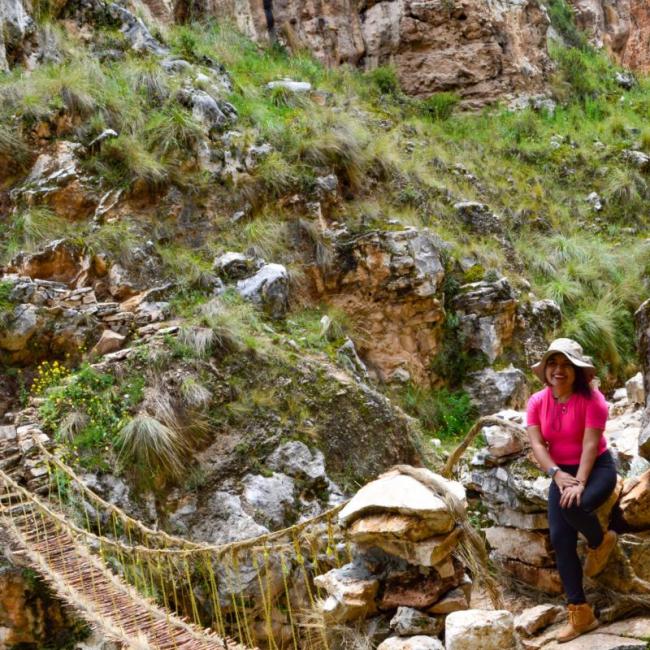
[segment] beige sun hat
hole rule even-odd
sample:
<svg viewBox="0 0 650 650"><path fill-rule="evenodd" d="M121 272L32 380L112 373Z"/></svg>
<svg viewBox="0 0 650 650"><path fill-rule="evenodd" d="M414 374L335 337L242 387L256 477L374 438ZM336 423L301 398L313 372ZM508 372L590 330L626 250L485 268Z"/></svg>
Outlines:
<svg viewBox="0 0 650 650"><path fill-rule="evenodd" d="M577 342L568 338L558 338L552 342L540 361L531 367L533 371L542 382L545 383L545 379L544 375L546 363L549 357L557 353L565 355L572 364L585 370L587 377L587 381L591 381L595 375L596 371L592 358L584 354L582 346Z"/></svg>

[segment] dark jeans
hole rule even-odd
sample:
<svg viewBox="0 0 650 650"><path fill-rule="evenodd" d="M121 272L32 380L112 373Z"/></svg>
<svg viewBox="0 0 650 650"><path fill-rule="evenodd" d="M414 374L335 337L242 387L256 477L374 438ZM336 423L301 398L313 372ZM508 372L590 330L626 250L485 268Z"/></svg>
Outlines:
<svg viewBox="0 0 650 650"><path fill-rule="evenodd" d="M591 548L599 546L603 539L603 532L594 511L605 502L615 488L617 479L615 464L610 452L606 450L596 460L582 495L580 506L574 505L568 508L560 508L560 491L554 480L551 485L548 500L548 514L551 542L555 551L557 565L569 604L578 604L586 602L582 583L583 573L577 553L578 532L582 533ZM576 476L579 465L559 465L562 470Z"/></svg>

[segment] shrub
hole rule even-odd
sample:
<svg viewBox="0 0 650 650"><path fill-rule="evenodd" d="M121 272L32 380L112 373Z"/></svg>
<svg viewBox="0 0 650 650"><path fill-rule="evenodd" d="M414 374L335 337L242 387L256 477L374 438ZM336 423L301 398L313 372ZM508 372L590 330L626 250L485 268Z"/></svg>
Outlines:
<svg viewBox="0 0 650 650"><path fill-rule="evenodd" d="M183 474L186 468L186 459L187 447L180 433L156 419L145 414L138 414L120 430L117 444L120 449L120 459L128 464L147 469L155 474L161 473L171 478L178 478Z"/></svg>
<svg viewBox="0 0 650 650"><path fill-rule="evenodd" d="M400 85L395 68L391 66L380 66L366 73L366 78L375 85L381 94L395 96L400 94L401 90Z"/></svg>
<svg viewBox="0 0 650 650"><path fill-rule="evenodd" d="M409 385L403 398L405 409L417 417L425 428L441 439L451 439L464 435L472 425L476 415L475 408L472 404L469 396L463 391L452 392L447 389L428 390Z"/></svg>
<svg viewBox="0 0 650 650"><path fill-rule="evenodd" d="M421 114L434 120L439 121L443 121L449 118L462 98L458 94L451 92L440 92L434 94L428 98L421 101L420 108Z"/></svg>

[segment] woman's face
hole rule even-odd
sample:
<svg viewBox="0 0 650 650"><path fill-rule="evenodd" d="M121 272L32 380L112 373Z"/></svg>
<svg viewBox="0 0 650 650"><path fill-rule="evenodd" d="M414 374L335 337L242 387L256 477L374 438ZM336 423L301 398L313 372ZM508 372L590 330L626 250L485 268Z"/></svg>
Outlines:
<svg viewBox="0 0 650 650"><path fill-rule="evenodd" d="M575 381L576 375L575 368L565 355L559 353L555 353L547 361L545 368L545 375L546 381L551 388L555 389L559 393L565 393L571 390Z"/></svg>

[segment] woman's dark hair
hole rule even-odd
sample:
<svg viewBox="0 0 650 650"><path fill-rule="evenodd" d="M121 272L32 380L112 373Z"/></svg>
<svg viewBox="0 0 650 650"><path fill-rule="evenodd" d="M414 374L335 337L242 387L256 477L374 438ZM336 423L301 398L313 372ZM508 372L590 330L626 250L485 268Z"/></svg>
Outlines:
<svg viewBox="0 0 650 650"><path fill-rule="evenodd" d="M578 367L572 364L574 368L575 372L575 379L573 387L573 391L584 396L588 398L588 399L592 397L592 391L584 368Z"/></svg>

